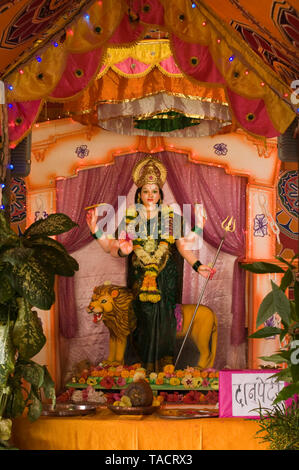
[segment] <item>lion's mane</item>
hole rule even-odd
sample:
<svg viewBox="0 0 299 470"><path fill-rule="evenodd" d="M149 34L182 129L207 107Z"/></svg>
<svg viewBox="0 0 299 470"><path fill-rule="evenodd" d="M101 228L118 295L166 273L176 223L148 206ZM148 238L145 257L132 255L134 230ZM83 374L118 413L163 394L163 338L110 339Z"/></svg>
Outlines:
<svg viewBox="0 0 299 470"><path fill-rule="evenodd" d="M107 295L111 296L113 307L114 307L112 311L103 313L103 321L105 325L109 330L111 337L122 339L128 336L135 328L136 324L136 320L132 305L133 295L131 291L127 288L114 285L102 285L95 288L93 296L97 296L93 301L100 301L102 296ZM111 293L116 290L119 292L118 296L112 299Z"/></svg>

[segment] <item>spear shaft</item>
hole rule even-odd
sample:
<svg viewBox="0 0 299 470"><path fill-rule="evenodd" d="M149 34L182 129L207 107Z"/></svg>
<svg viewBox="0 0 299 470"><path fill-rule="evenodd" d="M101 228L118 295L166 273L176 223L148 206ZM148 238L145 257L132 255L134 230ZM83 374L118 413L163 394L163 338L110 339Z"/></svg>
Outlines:
<svg viewBox="0 0 299 470"><path fill-rule="evenodd" d="M193 324L193 322L200 304L206 288L208 282L210 278L210 272L209 275L206 279L201 292L199 298L198 302L196 306L191 320L187 331L180 349L176 359L174 367L176 368L176 366L180 357L186 341ZM221 240L212 264L211 268L213 269L214 266L216 262L221 249L225 239L227 233L226 230Z"/></svg>

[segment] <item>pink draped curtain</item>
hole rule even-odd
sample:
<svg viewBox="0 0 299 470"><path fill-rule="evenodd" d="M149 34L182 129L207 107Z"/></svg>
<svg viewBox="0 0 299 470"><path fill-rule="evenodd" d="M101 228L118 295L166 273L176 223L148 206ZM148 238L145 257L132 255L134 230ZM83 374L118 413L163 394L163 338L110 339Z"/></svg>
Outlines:
<svg viewBox="0 0 299 470"><path fill-rule="evenodd" d="M231 332L231 343L237 345L245 341L245 272L240 268L239 261L245 256L245 239L246 189L246 178L225 174L223 169L210 166L191 163L185 155L169 152L155 153L165 164L168 171L167 180L170 188L178 204L193 204L200 201L207 210L208 220L204 229L204 240L217 249L223 235L222 222L227 216L233 216L236 220L236 229L226 237L222 250L237 257L234 268L232 305L233 325ZM59 239L70 253L75 251L90 243L92 239L85 221L85 207L101 202L109 203L116 209L119 196L126 196L133 183L131 177L133 166L144 154L138 153L133 155L118 157L113 165L105 166L79 172L77 178L62 179L57 181L57 212L62 212L70 216L79 226L60 236ZM71 338L75 335L77 326L77 319L74 290L74 278L59 277L59 296L60 330L64 337Z"/></svg>
<svg viewBox="0 0 299 470"><path fill-rule="evenodd" d="M202 203L207 211L208 219L205 225L203 235L204 240L214 247L218 247L224 232L221 226L222 221L227 217L233 216L236 221L236 227L234 233L228 233L221 250L237 257L234 267L232 304L233 324L231 332L231 344L238 345L245 341L245 273L239 262L245 255L246 200L246 189L247 179L243 177L228 175L223 169L216 167L191 163L185 155L163 152L159 156L165 164L168 170L167 180L178 204L187 204Z"/></svg>

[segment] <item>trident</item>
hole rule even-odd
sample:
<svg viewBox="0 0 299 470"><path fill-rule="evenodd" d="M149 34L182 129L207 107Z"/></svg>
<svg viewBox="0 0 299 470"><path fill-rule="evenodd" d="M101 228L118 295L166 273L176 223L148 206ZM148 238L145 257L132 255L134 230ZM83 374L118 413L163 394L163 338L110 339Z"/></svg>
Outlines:
<svg viewBox="0 0 299 470"><path fill-rule="evenodd" d="M221 225L224 230L223 238L222 236L220 243L213 261L211 267L213 269L223 244L226 236L228 232L235 232L235 220L231 215L231 219L228 215L222 222ZM181 347L176 359L174 367L176 368L179 359L184 346L190 331L195 317L205 291L208 282L210 278L210 272L209 275L206 279L201 292L191 320L187 331Z"/></svg>

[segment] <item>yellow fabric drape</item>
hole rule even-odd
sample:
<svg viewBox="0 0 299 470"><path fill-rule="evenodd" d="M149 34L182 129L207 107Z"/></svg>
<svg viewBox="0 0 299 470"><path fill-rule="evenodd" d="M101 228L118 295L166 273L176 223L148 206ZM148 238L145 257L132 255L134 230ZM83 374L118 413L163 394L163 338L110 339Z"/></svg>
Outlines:
<svg viewBox="0 0 299 470"><path fill-rule="evenodd" d="M146 416L116 416L109 410L102 410L94 416L76 417L42 417L33 423L24 417L15 419L13 423L13 444L22 450L109 450L113 449L122 450L260 450L267 449L267 445L259 443L254 434L260 429L256 421L236 418L212 418L177 420L160 418L156 415Z"/></svg>

